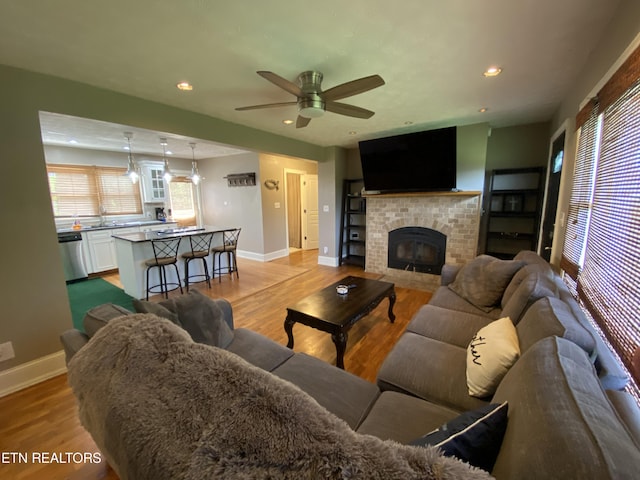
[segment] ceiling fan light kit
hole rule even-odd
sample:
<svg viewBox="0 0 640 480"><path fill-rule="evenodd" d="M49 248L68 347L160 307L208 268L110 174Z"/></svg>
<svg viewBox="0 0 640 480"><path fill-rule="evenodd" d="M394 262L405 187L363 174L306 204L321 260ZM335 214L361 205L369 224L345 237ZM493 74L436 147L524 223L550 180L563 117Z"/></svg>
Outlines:
<svg viewBox="0 0 640 480"><path fill-rule="evenodd" d="M297 76L298 85L272 72L266 71L257 71L258 74L275 85L296 96L296 101L257 105L236 108L237 111L260 109L297 105L298 109L298 117L296 123L296 128L302 128L307 126L313 118L317 118L323 115L325 111L356 118L367 119L374 115L373 111L336 101L344 98L360 94L386 84L379 75L372 75L341 84L324 91L321 86L323 76L321 72L313 71L306 71Z"/></svg>

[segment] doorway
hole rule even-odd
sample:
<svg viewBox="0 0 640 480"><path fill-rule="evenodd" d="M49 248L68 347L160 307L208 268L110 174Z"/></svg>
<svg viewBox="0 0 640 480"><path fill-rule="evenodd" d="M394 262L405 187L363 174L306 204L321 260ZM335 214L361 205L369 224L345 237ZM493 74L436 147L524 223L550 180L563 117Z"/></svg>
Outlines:
<svg viewBox="0 0 640 480"><path fill-rule="evenodd" d="M549 262L551 258L559 194L565 147L565 130L562 130L552 141L550 158L549 158L546 194L539 245L540 256Z"/></svg>
<svg viewBox="0 0 640 480"><path fill-rule="evenodd" d="M285 169L285 190L288 246L290 250L304 249L303 250L318 248L319 228L318 201L318 177L299 170Z"/></svg>

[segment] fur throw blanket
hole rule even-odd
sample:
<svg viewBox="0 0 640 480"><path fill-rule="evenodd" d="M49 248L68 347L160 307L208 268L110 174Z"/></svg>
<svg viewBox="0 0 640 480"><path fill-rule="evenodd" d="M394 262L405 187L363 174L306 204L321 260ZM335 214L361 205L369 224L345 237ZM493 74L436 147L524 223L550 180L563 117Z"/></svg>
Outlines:
<svg viewBox="0 0 640 480"><path fill-rule="evenodd" d="M115 319L99 331L74 357L69 365L69 381L78 400L81 421L122 480L167 479L199 480L212 478L273 479L488 479L489 475L453 458L444 457L433 447L411 447L355 432L296 386L249 364L236 355L221 349L193 342L188 333L169 321L151 314L135 314Z"/></svg>

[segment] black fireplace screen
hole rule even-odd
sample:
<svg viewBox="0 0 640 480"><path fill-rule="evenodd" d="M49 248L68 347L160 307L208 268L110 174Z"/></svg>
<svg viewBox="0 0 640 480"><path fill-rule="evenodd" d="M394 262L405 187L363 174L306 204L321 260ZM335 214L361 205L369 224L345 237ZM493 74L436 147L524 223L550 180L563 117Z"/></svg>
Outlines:
<svg viewBox="0 0 640 480"><path fill-rule="evenodd" d="M445 262L446 240L446 235L433 229L422 227L403 227L389 232L388 245L388 267L398 269L439 275Z"/></svg>

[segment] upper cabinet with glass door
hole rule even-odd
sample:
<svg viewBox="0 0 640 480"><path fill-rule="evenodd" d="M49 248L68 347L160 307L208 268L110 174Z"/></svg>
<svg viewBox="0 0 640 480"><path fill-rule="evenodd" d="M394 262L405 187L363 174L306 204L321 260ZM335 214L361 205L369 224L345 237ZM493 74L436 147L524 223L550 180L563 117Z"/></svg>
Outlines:
<svg viewBox="0 0 640 480"><path fill-rule="evenodd" d="M163 175L163 167L161 163L152 163L140 162L142 173L142 184L144 203L163 203L167 198L167 190Z"/></svg>

